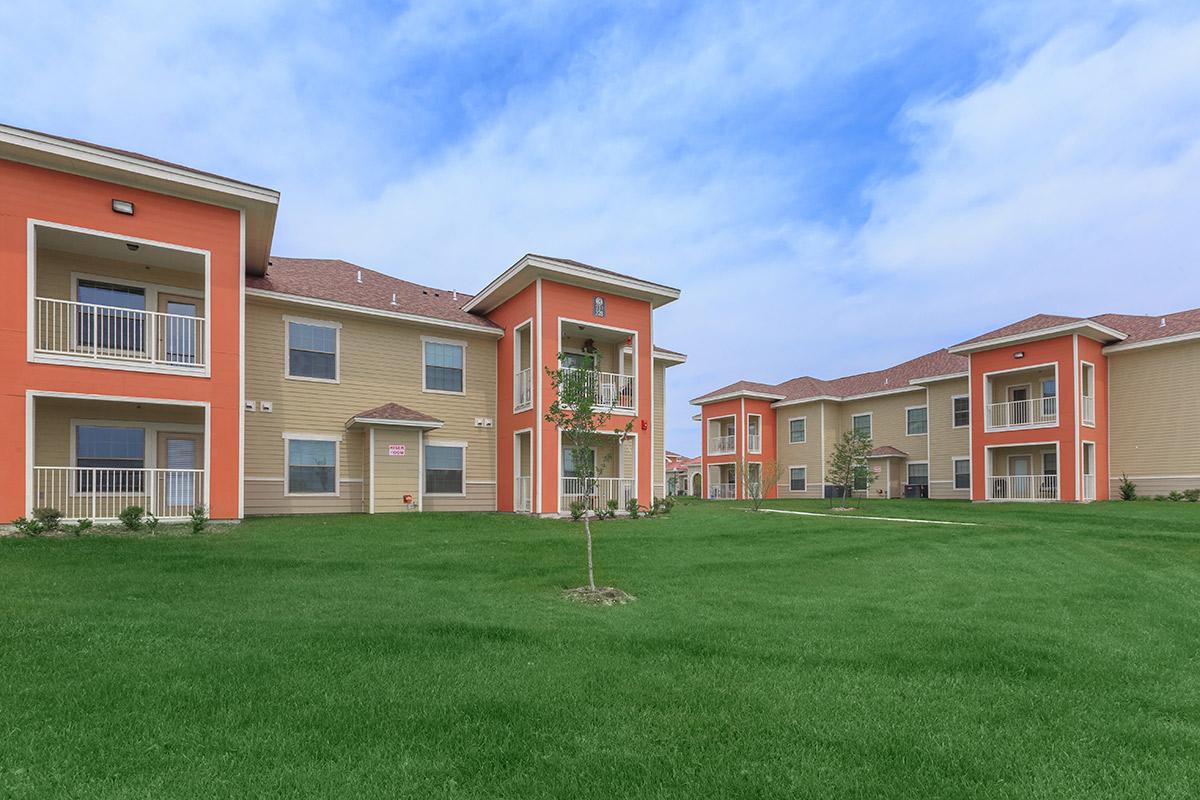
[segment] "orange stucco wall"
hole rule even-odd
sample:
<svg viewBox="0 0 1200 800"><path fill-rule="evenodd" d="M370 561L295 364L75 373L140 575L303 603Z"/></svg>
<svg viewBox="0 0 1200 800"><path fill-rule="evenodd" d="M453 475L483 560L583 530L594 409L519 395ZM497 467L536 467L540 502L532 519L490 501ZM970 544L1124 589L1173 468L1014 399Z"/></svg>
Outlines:
<svg viewBox="0 0 1200 800"><path fill-rule="evenodd" d="M0 269L6 291L0 294L0 520L8 521L26 512L26 390L92 395L197 401L209 404L211 449L206 461L210 471L210 514L215 520L238 517L240 430L240 327L242 274L240 260L240 214L236 211L7 161L0 161ZM210 291L207 302L211 331L211 377L178 376L82 366L35 364L28 361L26 331L29 304L27 234L30 218L210 251ZM131 217L110 210L114 197L134 201L137 212Z"/></svg>
<svg viewBox="0 0 1200 800"><path fill-rule="evenodd" d="M498 342L496 439L497 462L497 510L514 511L514 431L531 428L533 437L538 434L536 396L534 409L513 413L514 377L515 329L532 319L532 335L536 338L540 323L536 318L536 282L531 284L488 314L489 319L504 328L504 337ZM534 481L535 502L536 504L537 469L535 453L530 468ZM536 448L536 439L530 444ZM532 356L536 359L536 347Z"/></svg>
<svg viewBox="0 0 1200 800"><path fill-rule="evenodd" d="M777 441L776 437L777 413L766 400L746 398L735 398L702 405L701 444L703 498L709 495L709 464L737 464L741 461L768 463L777 460ZM709 420L730 416L735 416L735 453L710 456L708 452ZM761 452L753 453L748 449L749 415L761 415ZM736 490L738 499L745 499L745 488L739 471ZM773 484L764 489L764 497L773 498L777 496L777 485Z"/></svg>
<svg viewBox="0 0 1200 800"><path fill-rule="evenodd" d="M1101 344L1085 337L1080 337L1078 341L1079 360L1092 363L1095 367L1095 427L1086 425L1080 420L1080 440L1094 442L1096 447L1096 500L1108 500L1110 495L1109 450L1109 397L1108 393L1109 379L1108 358L1103 353Z"/></svg>

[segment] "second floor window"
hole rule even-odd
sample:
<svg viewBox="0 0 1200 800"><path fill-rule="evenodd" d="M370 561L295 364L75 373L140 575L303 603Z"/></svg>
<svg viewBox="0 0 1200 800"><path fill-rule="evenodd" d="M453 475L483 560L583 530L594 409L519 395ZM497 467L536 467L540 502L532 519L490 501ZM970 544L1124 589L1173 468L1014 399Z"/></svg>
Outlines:
<svg viewBox="0 0 1200 800"><path fill-rule="evenodd" d="M76 291L78 301L76 327L79 345L92 346L111 350L130 351L143 351L145 347L146 302L145 289L85 280L79 280Z"/></svg>
<svg viewBox="0 0 1200 800"><path fill-rule="evenodd" d="M928 419L928 414L927 407L919 407L917 408L910 408L906 410L907 435L918 435L927 433Z"/></svg>
<svg viewBox="0 0 1200 800"><path fill-rule="evenodd" d="M465 346L461 344L427 339L424 343L424 390L429 391L460 393L464 392L464 364Z"/></svg>
<svg viewBox="0 0 1200 800"><path fill-rule="evenodd" d="M806 440L806 419L803 418L789 420L789 439L790 443L804 443Z"/></svg>
<svg viewBox="0 0 1200 800"><path fill-rule="evenodd" d="M969 398L966 396L953 397L953 427L965 427L969 425L970 419Z"/></svg>
<svg viewBox="0 0 1200 800"><path fill-rule="evenodd" d="M288 321L288 377L330 381L336 381L338 377L338 328L332 324L315 323Z"/></svg>
<svg viewBox="0 0 1200 800"><path fill-rule="evenodd" d="M872 437L872 420L870 414L861 414L852 416L852 426L854 431L864 434L868 439Z"/></svg>

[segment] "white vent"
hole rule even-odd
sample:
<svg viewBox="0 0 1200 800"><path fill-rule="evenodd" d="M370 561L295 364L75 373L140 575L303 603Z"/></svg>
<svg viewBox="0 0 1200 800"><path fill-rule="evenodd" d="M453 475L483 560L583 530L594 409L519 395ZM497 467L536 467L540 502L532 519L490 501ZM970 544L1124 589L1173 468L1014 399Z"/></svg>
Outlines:
<svg viewBox="0 0 1200 800"><path fill-rule="evenodd" d="M1161 328L1166 327L1166 322L1165 317L1161 318L1160 319L1159 327Z"/></svg>
<svg viewBox="0 0 1200 800"><path fill-rule="evenodd" d="M455 289L453 292L453 298L456 302L458 300L457 293L457 292Z"/></svg>
<svg viewBox="0 0 1200 800"><path fill-rule="evenodd" d="M356 282L360 284L363 282L362 274L362 270L358 270L356 276Z"/></svg>
<svg viewBox="0 0 1200 800"><path fill-rule="evenodd" d="M259 406L262 412L271 413L273 409L272 401L260 401Z"/></svg>
<svg viewBox="0 0 1200 800"><path fill-rule="evenodd" d="M394 306L398 305L397 300L397 294L393 291L391 298L390 305Z"/></svg>

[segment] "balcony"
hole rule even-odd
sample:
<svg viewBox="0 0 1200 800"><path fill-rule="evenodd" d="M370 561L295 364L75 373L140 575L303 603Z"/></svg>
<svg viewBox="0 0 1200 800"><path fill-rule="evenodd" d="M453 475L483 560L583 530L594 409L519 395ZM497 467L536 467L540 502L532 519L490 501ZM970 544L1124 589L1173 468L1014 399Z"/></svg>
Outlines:
<svg viewBox="0 0 1200 800"><path fill-rule="evenodd" d="M1058 422L1057 397L1053 396L1008 401L989 404L986 408L986 428L990 431L1056 426Z"/></svg>
<svg viewBox="0 0 1200 800"><path fill-rule="evenodd" d="M585 505L591 510L606 509L610 500L616 500L618 509L624 511L627 503L636 496L635 481L630 478L599 477L590 479L593 487L590 497ZM586 490L586 478L565 477L561 479L560 513L569 513L571 504L576 501L583 500Z"/></svg>
<svg viewBox="0 0 1200 800"><path fill-rule="evenodd" d="M761 453L761 435L756 433L751 433L747 435L747 448L750 453Z"/></svg>
<svg viewBox="0 0 1200 800"><path fill-rule="evenodd" d="M987 483L987 499L999 501L1057 501L1059 497L1059 480L1057 474L1045 474L1041 475L1014 475L992 476Z"/></svg>
<svg viewBox="0 0 1200 800"><path fill-rule="evenodd" d="M708 447L708 455L723 455L735 453L735 434L729 434L727 435L713 436L709 438Z"/></svg>
<svg viewBox="0 0 1200 800"><path fill-rule="evenodd" d="M34 466L34 488L35 507L53 507L62 512L64 517L71 519L89 518L95 521L114 521L128 506L140 506L150 514L165 520L179 520L187 518L195 507L208 505L204 495L204 469L141 469Z"/></svg>
<svg viewBox="0 0 1200 800"><path fill-rule="evenodd" d="M710 485L709 490L709 499L719 500L728 499L736 499L736 483L723 483Z"/></svg>
<svg viewBox="0 0 1200 800"><path fill-rule="evenodd" d="M45 355L203 370L207 362L205 348L205 319L197 316L156 312L39 297L36 301L35 353Z"/></svg>
<svg viewBox="0 0 1200 800"><path fill-rule="evenodd" d="M598 410L633 412L636 407L636 389L634 377L615 373L594 371L584 369L565 367L563 371L565 380L582 384L584 388L594 399L594 404Z"/></svg>
<svg viewBox="0 0 1200 800"><path fill-rule="evenodd" d="M533 388L532 371L529 367L514 374L514 411L522 411L531 408L533 403Z"/></svg>

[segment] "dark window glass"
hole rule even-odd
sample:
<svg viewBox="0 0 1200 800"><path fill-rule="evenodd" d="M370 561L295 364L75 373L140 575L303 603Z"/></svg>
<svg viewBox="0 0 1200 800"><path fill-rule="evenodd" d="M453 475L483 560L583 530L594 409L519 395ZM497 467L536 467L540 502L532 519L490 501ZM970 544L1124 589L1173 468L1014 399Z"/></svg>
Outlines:
<svg viewBox="0 0 1200 800"><path fill-rule="evenodd" d="M332 327L293 322L289 322L288 338L289 354L289 376L337 380L337 329Z"/></svg>
<svg viewBox="0 0 1200 800"><path fill-rule="evenodd" d="M564 447L562 456L563 460L563 477L580 477L576 465L576 451L572 448L568 447ZM592 476L595 477L595 451L587 450L587 459L591 462Z"/></svg>
<svg viewBox="0 0 1200 800"><path fill-rule="evenodd" d="M852 418L853 429L857 432L863 433L867 438L871 438L872 434L871 425L871 415L857 415Z"/></svg>
<svg viewBox="0 0 1200 800"><path fill-rule="evenodd" d="M907 433L910 435L927 434L928 416L927 407L916 408L908 409L906 413L907 421Z"/></svg>
<svg viewBox="0 0 1200 800"><path fill-rule="evenodd" d="M77 301L83 305L77 307L76 330L77 344L89 347L93 346L111 350L144 351L145 307L145 294L144 289L82 280L77 285Z"/></svg>
<svg viewBox="0 0 1200 800"><path fill-rule="evenodd" d="M806 491L806 468L792 468L790 471L790 489L793 491Z"/></svg>
<svg viewBox="0 0 1200 800"><path fill-rule="evenodd" d="M965 459L954 461L954 487L957 489L969 489L971 482L971 474L970 461Z"/></svg>
<svg viewBox="0 0 1200 800"><path fill-rule="evenodd" d="M806 419L792 419L789 424L790 432L790 443L803 443L806 439Z"/></svg>
<svg viewBox="0 0 1200 800"><path fill-rule="evenodd" d="M908 464L908 484L928 485L929 481L929 469L928 464Z"/></svg>
<svg viewBox="0 0 1200 800"><path fill-rule="evenodd" d="M76 466L84 469L77 472L76 491L123 492L141 492L144 486L144 465L145 431L141 428L133 428L81 425L76 427Z"/></svg>
<svg viewBox="0 0 1200 800"><path fill-rule="evenodd" d="M464 494L463 469L464 450L460 447L428 445L425 449L425 493L430 494Z"/></svg>
<svg viewBox="0 0 1200 800"><path fill-rule="evenodd" d="M331 441L303 440L288 440L288 492L295 494L311 493L318 494L330 494L336 492L336 443Z"/></svg>
<svg viewBox="0 0 1200 800"><path fill-rule="evenodd" d="M963 427L969 425L970 418L969 403L969 397L956 397L953 401L954 427Z"/></svg>
<svg viewBox="0 0 1200 800"><path fill-rule="evenodd" d="M431 390L459 392L463 391L463 372L464 348L460 345L437 342L426 342L424 347L425 367L425 388Z"/></svg>

